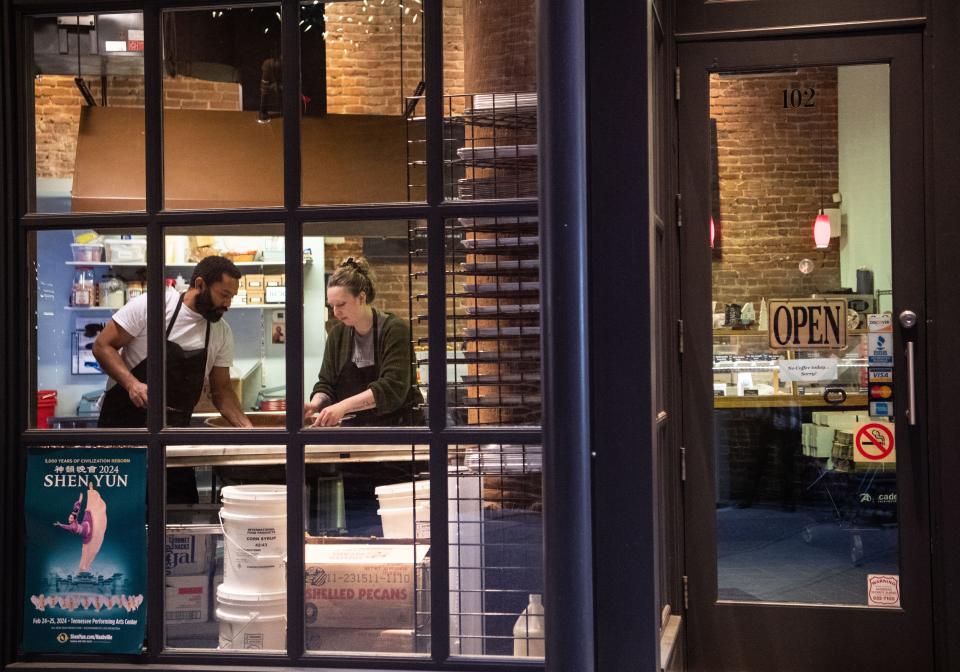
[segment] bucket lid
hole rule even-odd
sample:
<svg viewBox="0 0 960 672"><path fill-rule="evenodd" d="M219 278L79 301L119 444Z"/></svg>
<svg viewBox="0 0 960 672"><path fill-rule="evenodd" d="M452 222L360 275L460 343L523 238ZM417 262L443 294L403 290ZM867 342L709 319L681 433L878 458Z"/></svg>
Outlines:
<svg viewBox="0 0 960 672"><path fill-rule="evenodd" d="M251 484L249 485L227 486L220 491L223 501L246 502L250 503L272 501L278 502L286 500L286 486L274 484Z"/></svg>
<svg viewBox="0 0 960 672"><path fill-rule="evenodd" d="M430 485L430 480L420 480L412 483L408 482L378 486L374 488L376 496L396 496L409 495L412 489L412 485L415 485L417 492L429 491Z"/></svg>
<svg viewBox="0 0 960 672"><path fill-rule="evenodd" d="M217 588L216 594L218 599L256 604L286 603L286 591L282 589L278 591L259 591L255 589L248 589L233 587L225 583L221 583Z"/></svg>

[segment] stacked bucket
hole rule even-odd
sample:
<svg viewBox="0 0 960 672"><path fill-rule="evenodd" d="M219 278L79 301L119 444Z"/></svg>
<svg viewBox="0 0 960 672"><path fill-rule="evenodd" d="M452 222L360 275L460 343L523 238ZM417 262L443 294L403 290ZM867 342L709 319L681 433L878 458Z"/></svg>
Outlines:
<svg viewBox="0 0 960 672"><path fill-rule="evenodd" d="M266 485L225 486L221 491L223 504L219 515L224 537L224 578L216 593L216 615L220 625L219 648L234 650L282 650L286 648L286 622L287 608L285 570L286 556L286 487L282 485Z"/></svg>

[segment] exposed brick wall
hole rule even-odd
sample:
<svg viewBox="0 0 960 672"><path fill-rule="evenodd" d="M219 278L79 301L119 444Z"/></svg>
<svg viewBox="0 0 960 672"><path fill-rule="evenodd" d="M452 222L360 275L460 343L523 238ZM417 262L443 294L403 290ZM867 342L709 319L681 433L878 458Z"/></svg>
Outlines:
<svg viewBox="0 0 960 672"><path fill-rule="evenodd" d="M163 83L164 107L171 109L216 110L242 110L240 85L235 83L207 81L183 76L165 77Z"/></svg>
<svg viewBox="0 0 960 672"><path fill-rule="evenodd" d="M534 0L464 0L463 19L466 47L465 54L465 88L470 93L536 91L536 21Z"/></svg>
<svg viewBox="0 0 960 672"><path fill-rule="evenodd" d="M410 291L415 295L427 293L427 279L423 277L414 279L411 290L408 279L409 270L406 262L400 263L369 257L367 259L374 273L376 294L374 307L388 311L405 320L411 319L408 300ZM363 256L363 238L351 236L345 238L343 243L328 244L324 245L325 273L332 273L345 258ZM415 322L411 325L415 339L427 336L428 326L426 322L419 324ZM413 301L414 314L426 314L427 310L425 301ZM336 322L332 318L327 324L329 330Z"/></svg>
<svg viewBox="0 0 960 672"><path fill-rule="evenodd" d="M828 250L815 250L812 235L812 223L820 207L830 205L830 195L838 190L837 95L837 68L806 68L795 74L735 76L711 75L710 114L717 122L720 203L719 252L715 254L713 265L713 299L725 303L753 302L758 310L760 299L803 296L840 287L838 239L833 239ZM783 89L815 88L815 107L783 108ZM815 263L815 272L805 276L798 271L798 262L807 257Z"/></svg>
<svg viewBox="0 0 960 672"><path fill-rule="evenodd" d="M395 3L383 4L371 1L367 6L360 2L331 3L326 6L326 23L327 111L331 113L400 115L403 110L403 98L413 93L422 76L422 5L412 1L401 10ZM463 92L463 0L444 2L444 65L445 91Z"/></svg>
<svg viewBox="0 0 960 672"><path fill-rule="evenodd" d="M78 126L83 99L75 85L72 77L43 76L35 78L35 93L36 173L38 178L60 178L72 176L74 167Z"/></svg>
<svg viewBox="0 0 960 672"><path fill-rule="evenodd" d="M47 178L64 178L73 176L80 113L84 101L71 76L45 75L35 79L36 177ZM240 90L238 84L205 81L187 77L177 77L164 79L164 107L173 109L240 110ZM113 107L144 107L144 82L142 76L109 76L107 80L107 105ZM101 81L97 78L90 78L87 83L98 105L101 101Z"/></svg>

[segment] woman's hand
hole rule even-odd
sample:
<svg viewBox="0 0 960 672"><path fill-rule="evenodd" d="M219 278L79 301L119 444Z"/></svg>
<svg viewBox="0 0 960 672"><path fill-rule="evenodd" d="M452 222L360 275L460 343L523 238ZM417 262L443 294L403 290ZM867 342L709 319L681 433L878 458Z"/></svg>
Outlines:
<svg viewBox="0 0 960 672"><path fill-rule="evenodd" d="M325 407L318 413L314 420L313 426L318 426L329 427L339 425L346 413L346 409L342 403L337 403Z"/></svg>
<svg viewBox="0 0 960 672"><path fill-rule="evenodd" d="M305 426L311 426L315 427L320 426L319 421L319 412L324 408L330 405L330 400L318 393L312 397L310 401L304 404L304 422Z"/></svg>

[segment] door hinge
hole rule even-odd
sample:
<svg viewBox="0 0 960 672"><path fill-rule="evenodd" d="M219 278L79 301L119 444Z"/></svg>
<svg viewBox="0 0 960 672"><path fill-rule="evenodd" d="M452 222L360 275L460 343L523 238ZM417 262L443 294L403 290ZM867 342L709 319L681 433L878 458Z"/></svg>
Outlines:
<svg viewBox="0 0 960 672"><path fill-rule="evenodd" d="M675 193L675 217L676 225L678 228L682 227L682 197L680 193Z"/></svg>
<svg viewBox="0 0 960 672"><path fill-rule="evenodd" d="M686 448L681 445L680 450L681 465L680 463L681 471L681 480L685 482L686 478Z"/></svg>
<svg viewBox="0 0 960 672"><path fill-rule="evenodd" d="M675 100L678 101L680 100L680 68L678 65L675 69Z"/></svg>
<svg viewBox="0 0 960 672"><path fill-rule="evenodd" d="M678 320L678 343L679 353L683 355L684 349L684 329L683 320Z"/></svg>
<svg viewBox="0 0 960 672"><path fill-rule="evenodd" d="M689 599L688 578L685 574L682 578L683 586L683 602L685 610L689 610Z"/></svg>

